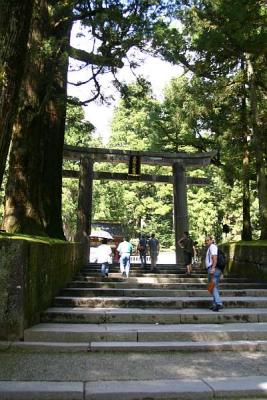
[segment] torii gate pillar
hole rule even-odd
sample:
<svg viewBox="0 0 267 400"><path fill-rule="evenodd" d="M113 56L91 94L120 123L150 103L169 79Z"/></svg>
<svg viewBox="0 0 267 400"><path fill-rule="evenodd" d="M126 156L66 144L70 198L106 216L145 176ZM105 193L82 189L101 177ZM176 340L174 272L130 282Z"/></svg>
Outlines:
<svg viewBox="0 0 267 400"><path fill-rule="evenodd" d="M84 253L84 261L85 265L89 262L90 252L89 238L91 231L92 200L93 180L93 165L94 163L92 158L87 156L82 158L80 164L79 189L78 198L77 221L77 227L76 240L83 243L85 248Z"/></svg>
<svg viewBox="0 0 267 400"><path fill-rule="evenodd" d="M177 242L181 237L184 231L188 231L188 220L187 199L187 195L186 176L185 169L183 165L179 163L173 163L173 179L174 217L175 240L176 258L176 264L183 263L183 253Z"/></svg>

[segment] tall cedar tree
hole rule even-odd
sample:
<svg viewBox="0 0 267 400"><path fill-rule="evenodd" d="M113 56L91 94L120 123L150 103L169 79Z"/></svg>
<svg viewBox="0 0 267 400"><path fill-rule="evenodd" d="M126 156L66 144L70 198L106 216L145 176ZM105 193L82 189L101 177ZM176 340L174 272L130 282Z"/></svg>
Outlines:
<svg viewBox="0 0 267 400"><path fill-rule="evenodd" d="M266 173L267 163L266 107L266 46L267 32L266 27L267 13L266 2L262 0L249 0L244 3L242 0L193 0L189 2L186 0L179 2L178 18L181 18L183 24L178 30L170 29L168 33L165 29L159 30L160 43L164 41L162 35L168 45L162 46L160 51L169 61L182 63L186 68L199 76L203 76L207 79L214 80L220 76L229 76L235 73L242 65L247 76L246 81L247 125L244 129L242 142L244 146L243 153L243 179L247 180L244 184L244 213L249 211L249 195L247 191L249 187L248 176L249 165L248 148L248 132L252 132L251 151L250 157L256 164L261 231L261 239L267 239L267 177ZM250 237L249 226L249 220L245 216L244 237Z"/></svg>
<svg viewBox="0 0 267 400"><path fill-rule="evenodd" d="M70 24L55 26L49 12L49 3L45 0L41 0L35 6L29 42L29 49L18 114L13 132L8 181L7 185L3 226L8 232L21 232L42 235L46 234L60 238L64 238L61 217L61 164L64 135L64 122L66 93L67 56L64 51L68 44L70 28Z"/></svg>
<svg viewBox="0 0 267 400"><path fill-rule="evenodd" d="M0 186L1 188L12 132L12 126L16 113L18 95L21 83L26 53L26 48L29 34L29 30L33 6L33 0L22 1L20 0L0 0Z"/></svg>
<svg viewBox="0 0 267 400"><path fill-rule="evenodd" d="M146 2L140 2L136 0L127 2L113 1L108 2L96 1L64 1L43 0L35 4L35 17L33 21L31 30L30 49L21 99L19 116L15 125L5 205L5 212L3 226L9 232L15 232L47 234L53 237L63 238L61 209L62 165L66 101L67 54L84 62L88 65L97 65L101 68L107 66L114 69L123 65L122 60L132 46L142 46L150 31L150 26L157 14L153 12L154 6L163 2L153 2L153 7ZM93 37L97 38L101 43L96 54L71 48L69 44L69 38L72 22L81 18L91 29Z"/></svg>

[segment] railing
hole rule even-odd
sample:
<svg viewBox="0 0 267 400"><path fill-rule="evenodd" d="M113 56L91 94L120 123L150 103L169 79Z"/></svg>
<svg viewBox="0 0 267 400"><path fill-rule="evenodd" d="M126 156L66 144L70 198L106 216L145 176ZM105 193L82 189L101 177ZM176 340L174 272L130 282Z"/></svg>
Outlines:
<svg viewBox="0 0 267 400"><path fill-rule="evenodd" d="M135 255L130 257L130 262L133 263L141 263L140 258L140 256L139 255ZM146 256L146 262L149 263L150 263L150 256Z"/></svg>

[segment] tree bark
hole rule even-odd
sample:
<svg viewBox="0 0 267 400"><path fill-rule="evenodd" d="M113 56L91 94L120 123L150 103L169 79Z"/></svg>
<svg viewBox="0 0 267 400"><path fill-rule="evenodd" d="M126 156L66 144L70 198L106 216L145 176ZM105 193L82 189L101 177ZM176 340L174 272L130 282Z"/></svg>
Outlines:
<svg viewBox="0 0 267 400"><path fill-rule="evenodd" d="M241 122L243 150L242 175L242 193L243 215L243 223L241 236L242 240L251 241L252 239L252 231L250 209L250 157L248 140L249 132L248 122L247 107L247 103L246 90L245 85L243 85L243 95L241 109ZM242 63L242 70L244 70L244 63Z"/></svg>
<svg viewBox="0 0 267 400"><path fill-rule="evenodd" d="M247 73L249 88L250 97L251 113L251 123L254 147L256 164L257 182L258 189L259 207L259 221L261 229L261 234L260 238L263 240L267 239L267 142L266 133L263 127L260 129L258 118L258 101L256 88L254 67L252 57L250 54L246 54L247 66Z"/></svg>
<svg viewBox="0 0 267 400"><path fill-rule="evenodd" d="M32 20L31 31L29 39L29 50L26 61L25 73L22 85L17 119L14 125L10 155L9 172L5 198L5 205L3 227L7 232L17 232L44 235L45 233L42 217L42 195L40 187L41 172L44 164L43 159L43 135L45 131L42 127L43 102L46 95L46 88L44 80L44 58L40 51L43 47L47 36L46 32L48 24L48 10L46 1L41 0L35 10L35 15Z"/></svg>
<svg viewBox="0 0 267 400"><path fill-rule="evenodd" d="M62 156L63 149L66 101L66 82L68 63L67 55L64 51L69 41L70 24L59 26L55 31L55 23L49 14L48 0L41 0L32 24L30 42L29 40L30 49L23 87L23 96L21 96L19 114L13 134L10 162L10 167L5 204L5 210L3 227L9 232L17 232L46 235L64 239L61 214ZM53 45L47 51L47 44Z"/></svg>
<svg viewBox="0 0 267 400"><path fill-rule="evenodd" d="M250 212L250 182L249 177L250 173L249 162L249 153L248 146L245 146L243 156L242 176L243 204L243 219L242 236L241 234L242 240L248 241L252 240L252 232Z"/></svg>
<svg viewBox="0 0 267 400"><path fill-rule="evenodd" d="M67 88L68 56L67 50L70 38L71 26L68 21L58 27L54 33L54 39L56 39L58 52L54 56L52 61L48 66L48 74L52 79L50 96L46 106L47 126L47 132L45 136L44 151L45 157L42 178L43 217L46 233L50 236L65 239L63 230L62 213L62 169L66 110Z"/></svg>
<svg viewBox="0 0 267 400"><path fill-rule="evenodd" d="M17 101L24 69L29 31L33 7L33 0L22 1L20 0L0 0L0 188L1 186L11 139L13 122L16 114L18 102Z"/></svg>

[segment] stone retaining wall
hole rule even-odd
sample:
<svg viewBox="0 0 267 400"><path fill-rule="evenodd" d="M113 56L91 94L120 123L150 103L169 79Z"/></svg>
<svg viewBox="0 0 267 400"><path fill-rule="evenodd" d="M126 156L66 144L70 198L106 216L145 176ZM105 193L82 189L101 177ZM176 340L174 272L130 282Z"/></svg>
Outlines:
<svg viewBox="0 0 267 400"><path fill-rule="evenodd" d="M227 274L237 275L260 281L267 280L267 241L258 241L258 245L254 242L246 242L225 244L220 246L227 256L228 264L226 270Z"/></svg>
<svg viewBox="0 0 267 400"><path fill-rule="evenodd" d="M59 291L63 287L69 282L75 273L80 269L83 264L83 249L81 243L69 243L61 241L53 244L16 239L0 238L0 339L18 340L23 338L24 329L40 321L40 313L45 309L50 306L53 298Z"/></svg>

